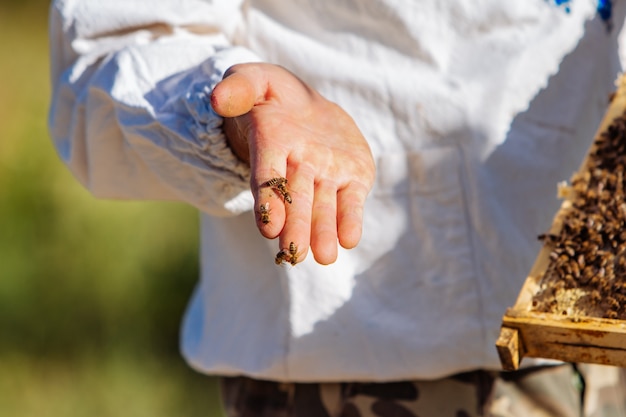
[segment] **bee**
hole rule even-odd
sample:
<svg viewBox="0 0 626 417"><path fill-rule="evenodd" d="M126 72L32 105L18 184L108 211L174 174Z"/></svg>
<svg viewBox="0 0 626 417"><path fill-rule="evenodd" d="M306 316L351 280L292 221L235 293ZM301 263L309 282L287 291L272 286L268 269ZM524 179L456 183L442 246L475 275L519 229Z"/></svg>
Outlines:
<svg viewBox="0 0 626 417"><path fill-rule="evenodd" d="M298 258L299 256L297 252L297 247L294 242L290 242L289 246L289 250L290 258L289 260L292 265L294 265L298 262Z"/></svg>
<svg viewBox="0 0 626 417"><path fill-rule="evenodd" d="M620 307L620 303L614 298L610 296L609 296L605 299L607 303L611 308L611 309L618 310Z"/></svg>
<svg viewBox="0 0 626 417"><path fill-rule="evenodd" d="M590 293L590 297L593 302L599 302L602 300L602 296L598 290L592 290Z"/></svg>
<svg viewBox="0 0 626 417"><path fill-rule="evenodd" d="M586 284L590 282L595 275L595 272L593 268L594 267L588 266L583 269L581 276L577 279L583 284Z"/></svg>
<svg viewBox="0 0 626 417"><path fill-rule="evenodd" d="M560 238L557 235L548 233L542 233L537 236L537 239L544 242L545 243L555 243Z"/></svg>
<svg viewBox="0 0 626 417"><path fill-rule="evenodd" d="M285 177L276 177L272 178L264 183L263 186L272 188L280 194L287 203L292 203L292 199L290 194L287 190L286 186L288 181Z"/></svg>
<svg viewBox="0 0 626 417"><path fill-rule="evenodd" d="M270 219L269 212L270 214L269 202L264 203L266 204L261 204L259 207L259 212L261 221L264 225L270 223Z"/></svg>
<svg viewBox="0 0 626 417"><path fill-rule="evenodd" d="M294 267L298 262L299 255L297 246L294 242L290 242L288 249L282 249L276 254L275 261L276 264L279 265L285 262L290 264Z"/></svg>
<svg viewBox="0 0 626 417"><path fill-rule="evenodd" d="M284 262L286 261L289 256L289 253L283 249L282 249L276 254L275 259L275 263L276 265L280 265Z"/></svg>
<svg viewBox="0 0 626 417"><path fill-rule="evenodd" d="M282 177L275 177L265 182L264 186L269 187L276 188L283 187L287 184L288 180L286 178Z"/></svg>

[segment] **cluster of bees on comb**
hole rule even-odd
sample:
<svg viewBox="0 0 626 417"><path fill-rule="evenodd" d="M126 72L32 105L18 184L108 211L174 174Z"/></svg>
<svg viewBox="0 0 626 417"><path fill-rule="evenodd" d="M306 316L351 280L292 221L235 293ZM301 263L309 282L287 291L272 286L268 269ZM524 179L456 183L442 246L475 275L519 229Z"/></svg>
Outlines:
<svg viewBox="0 0 626 417"><path fill-rule="evenodd" d="M540 282L540 289L533 299L532 304L535 311L563 314L583 314L590 317L617 319L626 319L626 199L624 189L624 177L626 169L626 113L621 117L616 118L606 130L598 135L588 155L587 161L582 170L574 175L568 185L559 185L559 196L568 200L569 206L563 214L561 231L557 234L544 234L537 236L551 249L549 264ZM558 294L568 293L576 295L569 300L574 304L568 307L558 300L565 299Z"/></svg>
<svg viewBox="0 0 626 417"><path fill-rule="evenodd" d="M262 184L262 187L270 188L279 195L281 196L285 203L291 204L293 202L291 195L287 189L288 180L283 177L274 177ZM297 245L293 242L290 242L288 249L282 249L275 255L275 262L278 266L284 263L289 263L292 265L296 265L299 257ZM259 218L263 224L270 224L270 202L265 202L264 204L260 204L258 210Z"/></svg>

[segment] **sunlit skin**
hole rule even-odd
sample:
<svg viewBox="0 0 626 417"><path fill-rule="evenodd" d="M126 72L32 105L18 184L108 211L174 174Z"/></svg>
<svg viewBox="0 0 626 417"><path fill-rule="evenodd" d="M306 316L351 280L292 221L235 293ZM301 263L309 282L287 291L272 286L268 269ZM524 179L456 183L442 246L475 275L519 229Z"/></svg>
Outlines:
<svg viewBox="0 0 626 417"><path fill-rule="evenodd" d="M268 238L279 238L279 248L289 248L289 242L295 242L301 251L300 261L306 257L309 246L316 261L321 264L329 264L337 261L338 245L348 249L355 247L361 238L364 201L373 184L375 173L375 166L369 146L353 120L341 107L326 99L284 68L270 64L252 63L232 66L212 93L211 101L214 111L225 118L224 131L231 148L240 159L249 163L251 168L251 188L257 208L269 202L272 209L272 221L266 224L257 218L257 225L262 235ZM288 179L287 187L292 199L292 204L285 204L280 195L262 185L277 175Z"/></svg>

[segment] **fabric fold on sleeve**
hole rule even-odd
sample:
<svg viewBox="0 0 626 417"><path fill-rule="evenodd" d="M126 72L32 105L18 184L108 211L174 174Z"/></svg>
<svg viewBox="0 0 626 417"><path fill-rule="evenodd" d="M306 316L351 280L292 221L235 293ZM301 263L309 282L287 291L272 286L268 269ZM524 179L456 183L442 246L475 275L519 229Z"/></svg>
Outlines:
<svg viewBox="0 0 626 417"><path fill-rule="evenodd" d="M249 168L232 153L221 130L222 119L210 107L210 93L229 67L238 63L260 61L257 57L245 48L228 46L221 35L203 36L180 33L154 40L127 45L96 60L88 51L65 69L56 85L50 110L50 130L59 155L79 180L96 196L100 198L178 200L187 202L209 214L221 216L235 215L251 209L253 202L249 187Z"/></svg>
<svg viewBox="0 0 626 417"><path fill-rule="evenodd" d="M132 108L121 108L128 114L120 115L120 120L128 120L126 138L129 144L161 181L171 187L179 199L186 201L206 212L215 215L239 214L252 208L253 201L249 188L249 166L234 155L227 143L221 128L223 119L214 113L210 105L210 95L213 88L222 78L223 73L234 63L249 62L257 59L242 48L223 48L192 70L168 78L158 83L155 88L144 95L146 107L150 110L148 120L137 119ZM182 90L180 94L162 94L171 90Z"/></svg>

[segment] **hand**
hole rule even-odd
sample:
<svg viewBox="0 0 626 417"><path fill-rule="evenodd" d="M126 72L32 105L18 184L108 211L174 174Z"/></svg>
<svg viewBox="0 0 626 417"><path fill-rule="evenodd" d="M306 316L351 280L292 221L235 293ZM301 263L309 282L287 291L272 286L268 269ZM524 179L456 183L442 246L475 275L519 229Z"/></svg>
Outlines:
<svg viewBox="0 0 626 417"><path fill-rule="evenodd" d="M316 261L321 264L330 264L337 259L337 243L348 249L356 246L361 237L364 201L373 184L375 173L375 165L367 142L352 119L342 108L326 99L284 68L269 64L240 64L230 68L212 93L211 102L214 111L225 118L224 131L232 149L239 158L251 164L251 189L254 196L258 227L262 235L268 238L279 238L280 249L288 249L291 241L298 247L298 260L304 259L310 246ZM286 188L293 200L290 205L276 190L266 186L267 180L284 176L288 181ZM263 223L260 207L269 209L269 222Z"/></svg>

